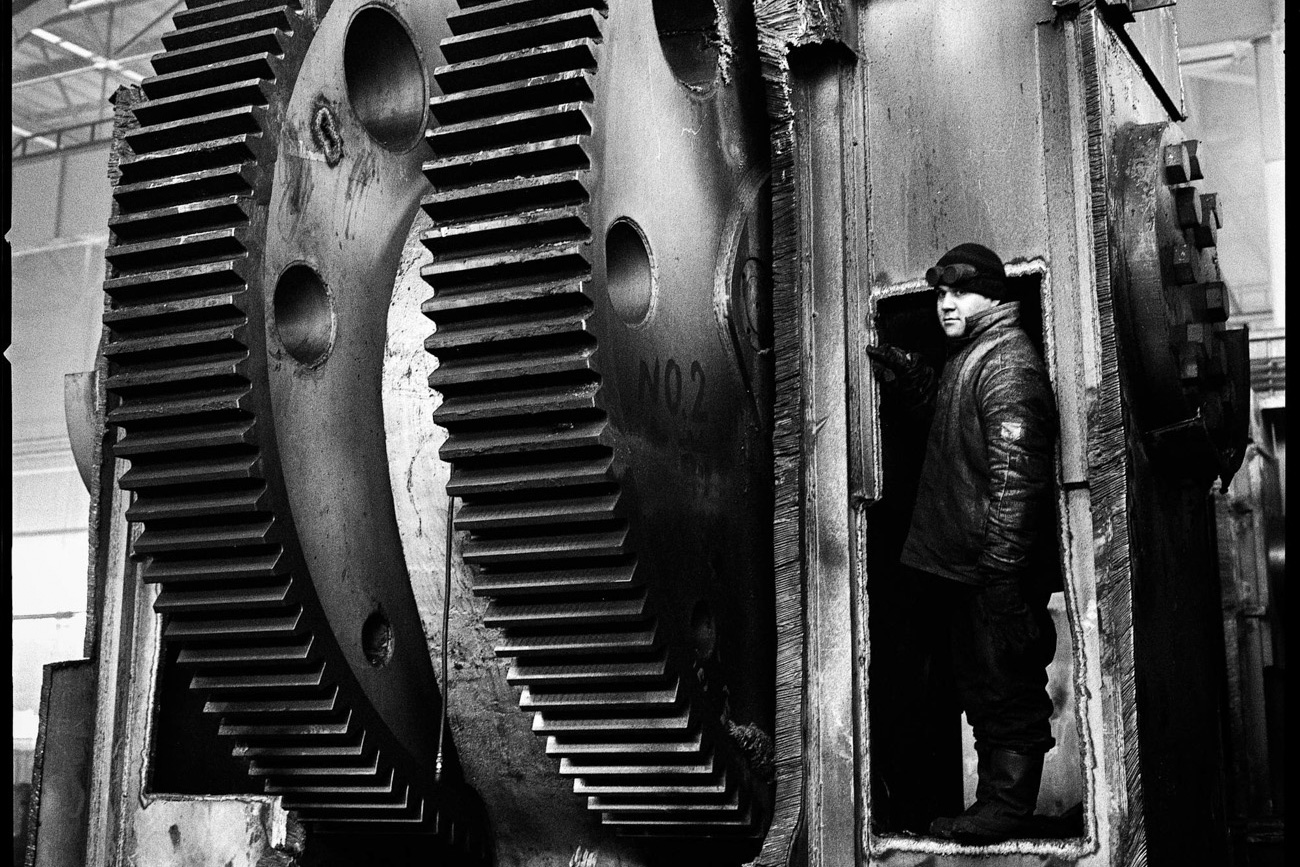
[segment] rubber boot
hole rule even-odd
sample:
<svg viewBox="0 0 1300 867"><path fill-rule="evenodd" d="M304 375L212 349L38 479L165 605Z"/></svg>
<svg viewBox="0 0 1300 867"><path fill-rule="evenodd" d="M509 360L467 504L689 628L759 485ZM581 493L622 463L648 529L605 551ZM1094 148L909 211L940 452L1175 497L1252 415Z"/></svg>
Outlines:
<svg viewBox="0 0 1300 867"><path fill-rule="evenodd" d="M975 802L960 815L950 818L938 818L931 824L930 833L935 836L979 845L1000 842L1017 836L1033 836L1036 826L1034 815L1043 767L1042 753L1029 755L996 748L978 748L978 778Z"/></svg>

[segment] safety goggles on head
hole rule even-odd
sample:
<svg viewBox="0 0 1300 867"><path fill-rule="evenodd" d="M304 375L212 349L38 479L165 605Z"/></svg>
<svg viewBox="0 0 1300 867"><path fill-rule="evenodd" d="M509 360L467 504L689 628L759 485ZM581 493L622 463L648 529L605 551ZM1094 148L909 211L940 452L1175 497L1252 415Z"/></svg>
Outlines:
<svg viewBox="0 0 1300 867"><path fill-rule="evenodd" d="M975 266L965 263L954 263L944 266L932 266L925 272L925 278L928 284L932 286L944 285L949 286L955 286L965 283L979 275Z"/></svg>

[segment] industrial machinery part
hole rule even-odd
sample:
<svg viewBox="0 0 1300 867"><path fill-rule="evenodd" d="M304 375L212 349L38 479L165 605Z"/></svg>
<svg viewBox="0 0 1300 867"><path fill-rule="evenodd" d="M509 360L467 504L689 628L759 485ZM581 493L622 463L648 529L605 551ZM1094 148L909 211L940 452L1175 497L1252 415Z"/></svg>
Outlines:
<svg viewBox="0 0 1300 867"><path fill-rule="evenodd" d="M453 738L439 738L442 703L396 528L380 393L388 301L417 205L434 221L425 236L436 388L456 516L497 643L547 751L606 827L636 835L733 837L737 855L752 851L770 816L774 670L771 571L771 393L766 129L749 4L583 0L382 0L186 0L120 145L106 283L107 422L116 432L140 578L156 586L163 639L149 775L152 790L200 794L270 792L316 832L431 831L468 862L491 860L485 806L465 783ZM671 68L670 89L627 97L651 61Z"/></svg>
<svg viewBox="0 0 1300 867"><path fill-rule="evenodd" d="M758 78L746 3L654 3L654 24L681 87L637 98L634 71L657 59L646 5L588 0L518 0L491 4L464 3L441 47L447 63L434 73L445 95L434 100L426 209L434 225L422 238L434 257L423 273L434 292L423 308L437 326L425 345L439 360L430 382L444 398L434 417L449 433L441 454L453 467L447 491L462 501L454 524L468 535L463 556L475 569L475 592L490 599L485 622L503 630L495 652L514 661L509 675L546 746L604 824L628 833L754 836L765 828L770 801L772 683L769 323L765 322L769 241L764 190L766 157ZM736 49L735 59L718 60L718 43ZM677 117L687 117L694 129L677 132ZM730 74L738 86L721 88L717 79Z"/></svg>
<svg viewBox="0 0 1300 867"><path fill-rule="evenodd" d="M1184 140L1174 125L1161 123L1126 127L1116 136L1115 159L1121 171L1115 238L1123 253L1115 277L1117 305L1122 351L1126 352L1132 393L1130 405L1154 462L1191 477L1220 478L1225 487L1244 459L1249 413L1249 363L1247 327L1226 328L1230 299L1219 268L1216 249L1220 215L1215 193L1200 193L1195 184L1202 179L1197 140Z"/></svg>
<svg viewBox="0 0 1300 867"><path fill-rule="evenodd" d="M131 463L119 482L134 498L126 517L140 527L131 545L143 581L160 586L154 608L163 615L164 646L152 771L154 788L165 791L266 791L318 830L388 827L433 831L470 861L488 858L481 808L460 781L453 752L440 781L435 774L440 698L400 553L388 487L378 387L386 308L384 302L417 195L427 93L416 41L436 43L441 25L436 4L397 1L392 8L358 3L191 0L166 36L124 144L114 199L106 292L108 423L119 431L113 453ZM214 761L218 742L239 761Z"/></svg>

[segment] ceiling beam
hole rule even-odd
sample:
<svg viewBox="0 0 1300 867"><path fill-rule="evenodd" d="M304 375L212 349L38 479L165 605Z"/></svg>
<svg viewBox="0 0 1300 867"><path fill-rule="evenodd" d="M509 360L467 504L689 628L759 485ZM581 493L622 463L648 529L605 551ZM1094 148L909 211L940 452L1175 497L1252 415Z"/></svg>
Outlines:
<svg viewBox="0 0 1300 867"><path fill-rule="evenodd" d="M139 73L122 68L122 61L108 58L69 40L63 38L42 28L34 28L32 32L47 43L55 46L66 53L71 54L89 62L89 70L104 70L115 75L131 84L137 84L146 77Z"/></svg>
<svg viewBox="0 0 1300 867"><path fill-rule="evenodd" d="M65 0L28 0L28 6L20 10L19 3L15 0L13 20L13 40L18 41L26 37L32 28L47 25L53 25L70 20L79 19L88 14L106 13L112 7L123 7L147 3L158 4L160 0L97 0L91 6L75 2L70 4Z"/></svg>
<svg viewBox="0 0 1300 867"><path fill-rule="evenodd" d="M11 51L16 44L30 33L32 29L49 22L56 17L67 12L66 3L62 0L14 0L11 28Z"/></svg>
<svg viewBox="0 0 1300 867"><path fill-rule="evenodd" d="M11 89L15 91L30 86L59 80L65 78L104 68L93 63L81 63L79 64L62 64L48 72L43 72L21 79L17 79L12 82ZM114 62L122 66L150 59L157 53L152 51L118 59Z"/></svg>

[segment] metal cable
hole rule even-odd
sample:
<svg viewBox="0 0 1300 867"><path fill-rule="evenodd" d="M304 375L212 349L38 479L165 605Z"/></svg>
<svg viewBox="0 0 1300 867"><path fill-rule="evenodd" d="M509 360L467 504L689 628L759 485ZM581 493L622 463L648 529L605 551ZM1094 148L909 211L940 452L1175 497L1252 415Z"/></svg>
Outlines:
<svg viewBox="0 0 1300 867"><path fill-rule="evenodd" d="M444 590L441 641L441 666L440 675L441 703L438 743L435 761L435 782L441 781L444 763L444 747L447 725L449 697L448 668L448 652L449 614L450 610L454 496L449 496L446 521Z"/></svg>

